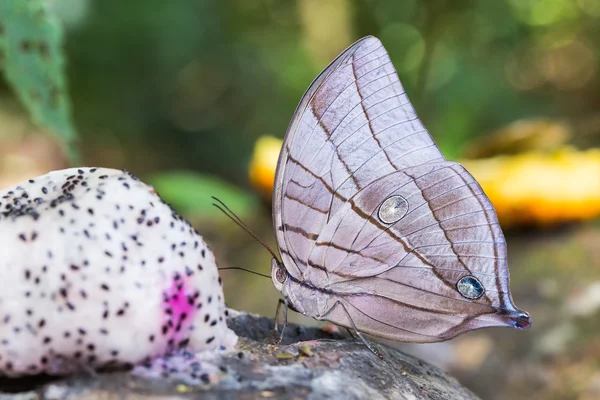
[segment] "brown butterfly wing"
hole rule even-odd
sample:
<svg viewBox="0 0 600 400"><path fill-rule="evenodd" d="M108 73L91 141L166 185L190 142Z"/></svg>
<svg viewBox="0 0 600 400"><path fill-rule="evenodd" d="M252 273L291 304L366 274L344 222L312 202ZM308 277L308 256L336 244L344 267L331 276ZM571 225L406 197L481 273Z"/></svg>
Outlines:
<svg viewBox="0 0 600 400"><path fill-rule="evenodd" d="M445 160L418 118L401 84L389 57L379 40L373 37L365 37L349 47L318 76L302 99L295 113L285 138L278 164L273 197L273 217L279 245L288 271L295 277L304 269L316 238L330 218L353 195L378 177L399 169L428 162Z"/></svg>
<svg viewBox="0 0 600 400"><path fill-rule="evenodd" d="M505 242L491 204L473 177L458 164L447 162L418 118L403 89L386 51L377 39L369 36L359 41L344 52L316 79L299 105L286 136L278 165L273 202L274 221L284 265L296 283L288 295L310 316L327 319L351 327L350 316L360 331L397 340L425 342L444 340L467 330L488 326L526 324L530 321L512 305L509 292ZM382 202L393 195L399 195L406 199L408 211L397 223L385 224L377 214ZM457 281L466 276L475 276L486 290L481 299L466 300L457 290Z"/></svg>

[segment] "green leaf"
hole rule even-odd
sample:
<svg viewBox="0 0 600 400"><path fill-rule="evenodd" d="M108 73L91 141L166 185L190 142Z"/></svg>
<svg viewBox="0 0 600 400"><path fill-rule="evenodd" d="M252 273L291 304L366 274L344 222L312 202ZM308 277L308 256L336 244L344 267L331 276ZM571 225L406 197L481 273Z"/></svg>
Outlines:
<svg viewBox="0 0 600 400"><path fill-rule="evenodd" d="M64 60L62 48L63 36L61 25L47 10L45 0L2 0L0 4L0 65L4 71L7 80L31 115L35 123L50 130L61 138L73 162L77 161L77 153L73 145L76 135L71 118L70 102L66 88L66 79L64 69Z"/></svg>
<svg viewBox="0 0 600 400"><path fill-rule="evenodd" d="M152 185L164 201L171 204L178 212L190 218L195 217L212 219L227 218L224 214L212 205L214 201L211 196L217 197L241 218L246 219L256 213L259 203L256 197L239 188L220 179L209 175L188 171L172 171L156 174L145 179L148 183Z"/></svg>

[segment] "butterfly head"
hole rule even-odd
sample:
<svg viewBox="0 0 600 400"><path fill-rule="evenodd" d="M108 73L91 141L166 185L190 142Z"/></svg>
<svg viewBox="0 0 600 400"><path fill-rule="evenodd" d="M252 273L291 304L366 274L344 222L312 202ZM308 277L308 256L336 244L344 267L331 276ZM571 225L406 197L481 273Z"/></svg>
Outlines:
<svg viewBox="0 0 600 400"><path fill-rule="evenodd" d="M275 258L273 258L271 264L271 275L273 283L277 290L282 291L284 285L288 278L288 273L284 266L282 262Z"/></svg>

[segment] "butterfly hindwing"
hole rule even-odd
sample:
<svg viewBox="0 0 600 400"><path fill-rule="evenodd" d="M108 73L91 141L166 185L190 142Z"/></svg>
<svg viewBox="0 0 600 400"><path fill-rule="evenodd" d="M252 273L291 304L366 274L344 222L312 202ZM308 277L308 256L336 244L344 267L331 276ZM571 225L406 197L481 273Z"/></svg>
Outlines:
<svg viewBox="0 0 600 400"><path fill-rule="evenodd" d="M359 314L368 310L367 316L356 316L360 320L371 318L372 322L358 328L371 333L381 307L372 306L379 303L389 303L385 310L387 329L398 340L408 340L408 335L423 335L420 341L445 338L452 332L452 336L468 329L498 324L504 317L506 310L516 310L510 301L508 271L506 263L506 245L492 206L478 184L460 164L444 162L413 167L394 172L378 179L351 198L322 230L307 263L313 267L304 275L307 281L325 283L324 287L347 303L347 309ZM389 224L380 219L379 211L385 199L399 195L407 204L407 213L396 222ZM475 276L485 288L484 294L476 300L465 299L456 288L457 282L465 276Z"/></svg>

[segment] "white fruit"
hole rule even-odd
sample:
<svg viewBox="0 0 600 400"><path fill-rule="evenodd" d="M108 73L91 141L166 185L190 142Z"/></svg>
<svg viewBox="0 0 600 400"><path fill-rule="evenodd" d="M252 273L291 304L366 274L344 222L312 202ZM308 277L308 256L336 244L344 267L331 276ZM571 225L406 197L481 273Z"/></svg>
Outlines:
<svg viewBox="0 0 600 400"><path fill-rule="evenodd" d="M11 376L42 373L65 374L83 368L142 363L181 347L194 351L234 347L237 337L226 327L224 298L214 258L206 244L190 225L161 200L152 188L125 171L97 168L77 168L51 172L0 192L0 373Z"/></svg>

